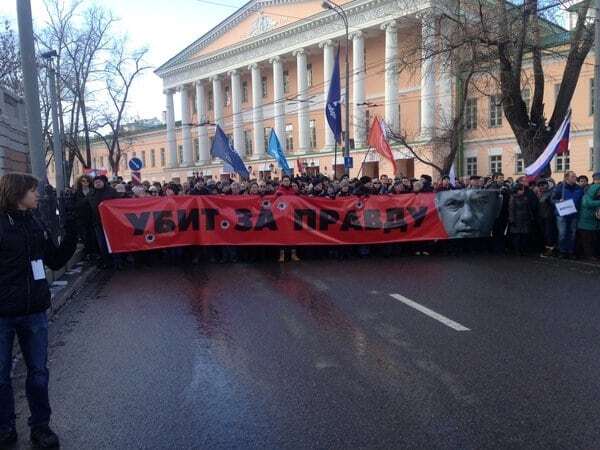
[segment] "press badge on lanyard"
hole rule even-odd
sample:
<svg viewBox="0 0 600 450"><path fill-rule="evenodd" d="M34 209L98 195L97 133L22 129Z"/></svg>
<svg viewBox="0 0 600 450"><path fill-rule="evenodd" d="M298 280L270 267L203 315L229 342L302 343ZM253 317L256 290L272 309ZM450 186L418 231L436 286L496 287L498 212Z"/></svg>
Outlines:
<svg viewBox="0 0 600 450"><path fill-rule="evenodd" d="M45 275L45 271L43 261L40 259L32 261L31 260L31 264L34 280L42 280L46 278Z"/></svg>

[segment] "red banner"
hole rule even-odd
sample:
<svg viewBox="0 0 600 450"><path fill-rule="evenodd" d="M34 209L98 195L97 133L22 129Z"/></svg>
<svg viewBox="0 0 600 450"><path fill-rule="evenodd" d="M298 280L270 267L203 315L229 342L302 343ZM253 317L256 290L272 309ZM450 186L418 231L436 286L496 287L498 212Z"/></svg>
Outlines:
<svg viewBox="0 0 600 450"><path fill-rule="evenodd" d="M176 196L168 197L109 200L100 204L100 213L110 252L126 252L192 245L313 245L368 244L441 239L448 239L447 234L436 210L434 193L415 195L356 197L331 199L290 196Z"/></svg>

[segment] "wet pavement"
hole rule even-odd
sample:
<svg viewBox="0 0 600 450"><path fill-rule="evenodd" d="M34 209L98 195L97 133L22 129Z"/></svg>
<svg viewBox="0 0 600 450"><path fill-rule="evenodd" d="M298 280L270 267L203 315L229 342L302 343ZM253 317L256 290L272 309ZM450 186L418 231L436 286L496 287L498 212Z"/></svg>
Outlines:
<svg viewBox="0 0 600 450"><path fill-rule="evenodd" d="M371 449L600 448L600 295L600 269L547 260L472 255L460 257L441 256L337 261L304 261L299 263L211 264L182 268L164 266L99 274L81 293L62 309L51 329L50 371L53 424L66 449L282 449L329 448ZM27 413L21 367L17 372L20 448L29 448L26 426ZM443 322L443 317L470 329L458 332ZM389 295L395 294L428 309L420 310ZM444 316L436 320L427 311Z"/></svg>

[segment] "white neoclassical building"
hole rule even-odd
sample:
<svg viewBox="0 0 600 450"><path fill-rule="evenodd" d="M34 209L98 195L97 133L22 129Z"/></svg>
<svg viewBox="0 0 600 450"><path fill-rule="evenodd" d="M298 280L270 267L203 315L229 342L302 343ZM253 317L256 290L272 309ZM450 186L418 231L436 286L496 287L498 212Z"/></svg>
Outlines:
<svg viewBox="0 0 600 450"><path fill-rule="evenodd" d="M211 138L218 123L230 137L235 150L244 158L253 175L258 176L277 170L266 151L268 133L274 129L290 161L297 169L318 170L330 174L344 170L341 151L326 123L324 113L330 78L339 48L342 84L342 97L346 95L344 63L346 34L343 20L335 11L323 8L320 1L274 0L256 0L248 3L157 69L156 73L163 81L166 104L166 147L168 171L182 179L197 171L215 177L223 173L222 163L211 158ZM353 0L341 5L348 19L349 29L350 104L352 155L358 161L367 160L363 172L373 175L392 170L372 152L367 155L367 137L370 122L375 115L384 117L390 126L404 131L413 141L426 143L433 133L442 111L449 116L452 109L452 79L435 67L435 59L413 55L421 47L423 52L434 44L438 17L442 10L428 1L380 0ZM401 171L411 174L415 171L412 157L405 151L395 150ZM175 121L176 95L181 113L181 123ZM359 171L357 161L353 170Z"/></svg>

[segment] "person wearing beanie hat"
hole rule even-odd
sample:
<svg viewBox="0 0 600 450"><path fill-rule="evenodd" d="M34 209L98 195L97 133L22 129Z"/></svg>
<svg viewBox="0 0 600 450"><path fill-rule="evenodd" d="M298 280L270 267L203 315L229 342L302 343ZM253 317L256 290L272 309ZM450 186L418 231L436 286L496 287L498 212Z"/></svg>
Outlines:
<svg viewBox="0 0 600 450"><path fill-rule="evenodd" d="M592 174L592 179L593 184L600 184L600 171Z"/></svg>
<svg viewBox="0 0 600 450"><path fill-rule="evenodd" d="M100 252L101 258L100 268L107 268L114 265L113 257L109 254L105 236L102 227L101 218L99 212L99 206L103 201L112 199L119 198L119 193L112 187L108 183L108 178L104 175L99 175L94 178L93 184L94 186L94 191L87 197L92 211L92 224Z"/></svg>

